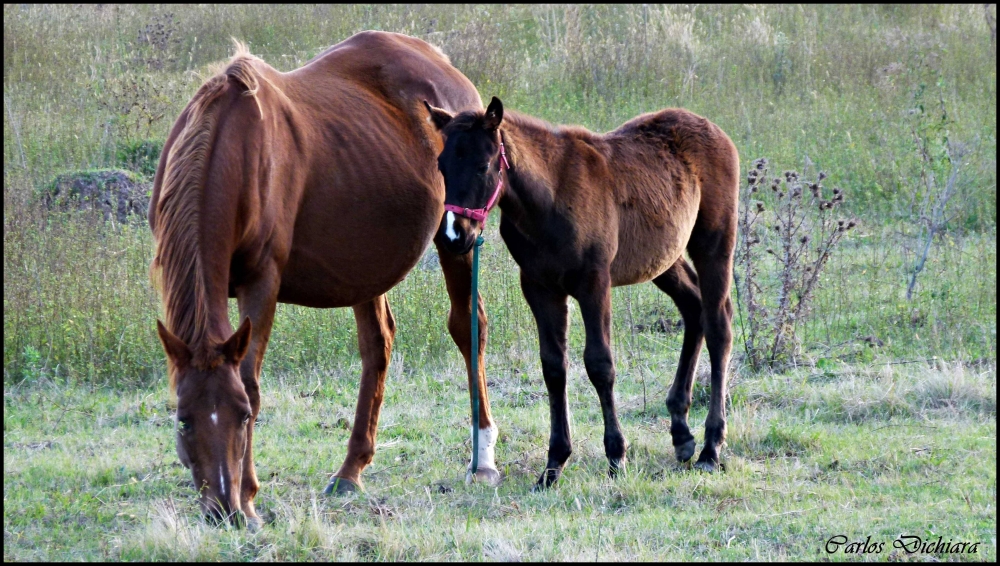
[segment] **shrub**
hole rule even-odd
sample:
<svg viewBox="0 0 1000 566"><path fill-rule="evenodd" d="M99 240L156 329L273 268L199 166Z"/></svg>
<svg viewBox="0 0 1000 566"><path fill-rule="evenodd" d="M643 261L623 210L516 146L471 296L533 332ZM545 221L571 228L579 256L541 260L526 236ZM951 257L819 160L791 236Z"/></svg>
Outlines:
<svg viewBox="0 0 1000 566"><path fill-rule="evenodd" d="M848 231L858 224L854 219L834 219L835 211L844 201L844 192L836 187L827 199L821 182L828 176L820 171L814 181L809 182L794 171L785 171L782 176L768 177L767 160L762 158L754 161L748 173L746 186L741 189L736 264L737 297L746 312L743 340L747 361L751 368L773 367L792 360L799 347L798 329L810 313L810 302L821 280L820 275L834 249ZM767 278L762 271L762 267L775 267L778 274L776 278Z"/></svg>

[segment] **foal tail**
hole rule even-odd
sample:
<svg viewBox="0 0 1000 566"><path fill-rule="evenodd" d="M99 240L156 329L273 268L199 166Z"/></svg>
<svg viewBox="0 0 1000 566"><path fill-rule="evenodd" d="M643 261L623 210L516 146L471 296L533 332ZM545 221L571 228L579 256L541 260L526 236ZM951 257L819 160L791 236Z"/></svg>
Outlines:
<svg viewBox="0 0 1000 566"><path fill-rule="evenodd" d="M168 329L190 346L201 343L207 328L208 306L200 247L200 206L208 167L215 141L219 115L225 106L219 102L230 86L230 80L245 95L253 97L263 118L263 108L257 95L261 76L253 67L257 60L242 43L236 42L236 52L224 70L207 80L199 89L185 109L174 128L173 140L160 156L165 161L162 172L155 180L150 204L149 219L156 243L156 254L150 266L150 279L162 296ZM171 389L175 383L171 375Z"/></svg>

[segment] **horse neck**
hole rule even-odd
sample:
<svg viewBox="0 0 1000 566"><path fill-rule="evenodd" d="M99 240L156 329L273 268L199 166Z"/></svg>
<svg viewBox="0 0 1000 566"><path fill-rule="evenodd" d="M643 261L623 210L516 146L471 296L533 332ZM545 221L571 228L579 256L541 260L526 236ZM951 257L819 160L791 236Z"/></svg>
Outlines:
<svg viewBox="0 0 1000 566"><path fill-rule="evenodd" d="M156 256L151 269L154 278L158 273L168 329L189 346L197 358L203 351L207 355L214 345L228 338L232 331L228 318L228 289L229 266L233 243L227 235L233 233L234 219L230 216L237 208L232 204L218 206L207 199L225 199L232 194L217 188L205 188L208 157L225 93L231 87L227 75L241 76L243 81L250 82L249 59L236 57L226 72L207 81L188 105L186 125L172 141L160 185L153 195L157 198L154 231L157 242Z"/></svg>
<svg viewBox="0 0 1000 566"><path fill-rule="evenodd" d="M555 203L556 198L554 183L556 176L553 170L555 164L559 162L564 149L562 141L542 122L508 111L501 129L510 165L506 173L508 185L498 204L503 212L524 232L530 233L536 231L532 228L544 221Z"/></svg>

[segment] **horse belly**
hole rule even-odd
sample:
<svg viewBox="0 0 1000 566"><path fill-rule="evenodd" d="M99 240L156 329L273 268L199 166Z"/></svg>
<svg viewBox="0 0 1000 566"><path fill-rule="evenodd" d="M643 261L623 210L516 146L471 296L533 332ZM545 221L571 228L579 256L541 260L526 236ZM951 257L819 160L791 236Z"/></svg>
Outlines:
<svg viewBox="0 0 1000 566"><path fill-rule="evenodd" d="M618 250L611 266L612 286L630 285L649 281L663 273L673 265L682 254L688 243L697 215L696 208L693 212L672 214L659 226L652 224L643 216L636 213L620 218Z"/></svg>
<svg viewBox="0 0 1000 566"><path fill-rule="evenodd" d="M368 187L364 195L358 195L355 188L323 191L303 204L296 222L291 252L283 273L279 301L320 308L351 306L370 300L386 292L402 280L422 256L438 225L443 207L433 187L411 181L397 184L389 182Z"/></svg>

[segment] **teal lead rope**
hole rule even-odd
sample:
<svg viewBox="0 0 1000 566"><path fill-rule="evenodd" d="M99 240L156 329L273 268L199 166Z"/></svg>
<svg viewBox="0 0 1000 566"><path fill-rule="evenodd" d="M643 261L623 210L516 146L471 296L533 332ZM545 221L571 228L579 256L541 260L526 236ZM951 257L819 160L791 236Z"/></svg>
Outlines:
<svg viewBox="0 0 1000 566"><path fill-rule="evenodd" d="M479 261L479 251L484 242L484 238L480 234L475 241L473 256L471 291L471 304L472 308L471 321L471 362L472 374L471 385L472 409L472 455L470 473L473 480L478 468L479 421L478 362L478 344L479 340L478 317L478 283Z"/></svg>

